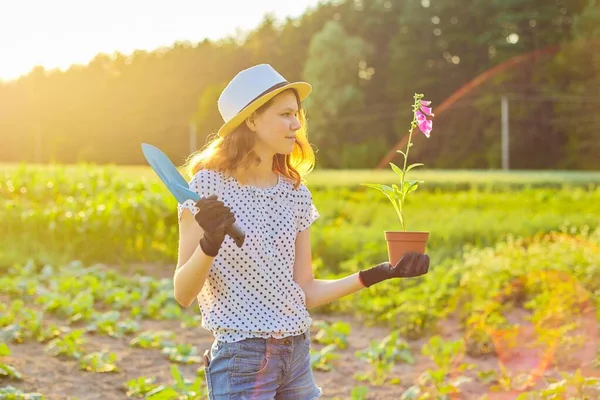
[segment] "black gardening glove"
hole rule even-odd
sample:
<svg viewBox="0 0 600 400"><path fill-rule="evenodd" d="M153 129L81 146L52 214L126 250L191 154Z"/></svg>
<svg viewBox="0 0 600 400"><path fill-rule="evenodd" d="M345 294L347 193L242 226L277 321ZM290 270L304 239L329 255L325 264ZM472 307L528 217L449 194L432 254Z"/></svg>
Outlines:
<svg viewBox="0 0 600 400"><path fill-rule="evenodd" d="M426 274L429 268L430 260L428 255L416 252L408 252L393 266L388 262L381 263L373 267L359 272L359 275L363 284L367 287L385 280L393 278L398 278L415 277Z"/></svg>
<svg viewBox="0 0 600 400"><path fill-rule="evenodd" d="M204 234L200 241L200 246L204 253L213 257L217 255L226 235L226 231L235 221L235 217L229 207L225 206L223 202L217 199L216 194L208 197L202 197L195 205L200 209L195 215L195 219L203 230Z"/></svg>

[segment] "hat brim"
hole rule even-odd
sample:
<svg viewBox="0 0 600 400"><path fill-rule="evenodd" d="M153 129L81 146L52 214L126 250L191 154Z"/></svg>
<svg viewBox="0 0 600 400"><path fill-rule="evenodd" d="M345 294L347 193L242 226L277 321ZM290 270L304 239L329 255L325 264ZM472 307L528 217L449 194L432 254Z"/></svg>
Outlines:
<svg viewBox="0 0 600 400"><path fill-rule="evenodd" d="M272 98L282 92L289 89L296 89L301 102L308 97L312 90L312 86L306 82L293 82L278 88L277 89L267 93L256 99L252 102L236 115L228 121L222 125L218 131L219 136L224 137L238 126L254 112Z"/></svg>

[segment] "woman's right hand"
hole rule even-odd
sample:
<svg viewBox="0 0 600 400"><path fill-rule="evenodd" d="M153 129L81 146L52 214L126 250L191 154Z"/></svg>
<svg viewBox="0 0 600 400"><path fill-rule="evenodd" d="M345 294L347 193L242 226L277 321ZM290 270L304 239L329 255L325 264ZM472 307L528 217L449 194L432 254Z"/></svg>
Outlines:
<svg viewBox="0 0 600 400"><path fill-rule="evenodd" d="M204 234L200 241L200 246L204 253L212 257L216 256L224 240L227 230L235 221L235 217L229 207L225 206L223 202L219 200L215 194L208 197L203 197L196 203L196 207L200 210L193 216L204 232Z"/></svg>

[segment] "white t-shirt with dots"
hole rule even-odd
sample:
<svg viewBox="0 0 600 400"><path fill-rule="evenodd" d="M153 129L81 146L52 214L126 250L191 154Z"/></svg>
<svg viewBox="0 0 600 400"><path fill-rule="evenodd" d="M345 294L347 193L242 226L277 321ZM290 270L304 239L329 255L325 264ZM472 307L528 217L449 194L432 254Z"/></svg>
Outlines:
<svg viewBox="0 0 600 400"><path fill-rule="evenodd" d="M295 255L295 241L298 233L308 228L319 216L308 188L301 183L296 190L292 180L278 174L278 183L273 187L264 189L240 184L235 178L220 171L201 170L189 181L189 188L202 196L216 195L235 215L236 223L246 234L243 247L238 248L232 238L227 235L219 252L214 259L206 281L197 298L202 317L202 327L212 332L216 340L232 342L254 337L267 338L271 337L280 338L301 334L311 327L312 320L307 310L305 294L301 288L293 279L293 270ZM179 219L185 207L194 214L199 211L191 199L177 206Z"/></svg>

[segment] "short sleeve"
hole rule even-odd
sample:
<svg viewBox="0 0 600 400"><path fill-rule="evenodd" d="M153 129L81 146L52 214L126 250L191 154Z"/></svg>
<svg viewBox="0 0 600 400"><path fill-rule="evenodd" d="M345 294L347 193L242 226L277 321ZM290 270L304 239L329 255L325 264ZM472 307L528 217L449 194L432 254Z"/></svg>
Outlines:
<svg viewBox="0 0 600 400"><path fill-rule="evenodd" d="M301 232L307 229L320 215L316 207L313 202L312 195L309 189L305 185L301 185L298 189L298 193L296 196L295 206L296 210L296 228L297 233Z"/></svg>
<svg viewBox="0 0 600 400"><path fill-rule="evenodd" d="M215 195L219 196L219 177L217 172L210 170L199 170L189 182L188 185L189 189L197 193L202 197L207 197L211 195ZM184 209L188 209L194 216L199 210L195 205L195 201L189 199L182 203L178 203L178 219L180 219Z"/></svg>

